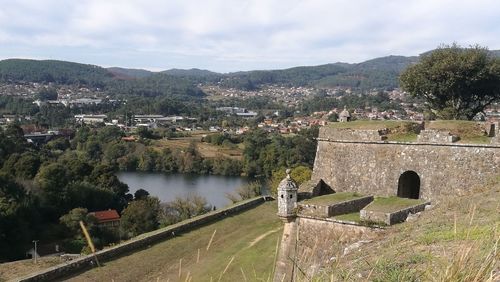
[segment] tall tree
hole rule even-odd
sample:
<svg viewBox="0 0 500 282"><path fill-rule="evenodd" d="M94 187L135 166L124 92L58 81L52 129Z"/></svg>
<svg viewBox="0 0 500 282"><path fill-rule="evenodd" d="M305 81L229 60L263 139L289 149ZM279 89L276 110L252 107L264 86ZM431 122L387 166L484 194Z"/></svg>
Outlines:
<svg viewBox="0 0 500 282"><path fill-rule="evenodd" d="M454 44L450 46L444 46L422 56L420 62L407 68L400 76L402 89L414 96L424 98L428 106L442 118L453 119L472 119L477 113L481 112L492 103L500 100L500 59L493 56L486 48L478 46L467 48Z"/></svg>

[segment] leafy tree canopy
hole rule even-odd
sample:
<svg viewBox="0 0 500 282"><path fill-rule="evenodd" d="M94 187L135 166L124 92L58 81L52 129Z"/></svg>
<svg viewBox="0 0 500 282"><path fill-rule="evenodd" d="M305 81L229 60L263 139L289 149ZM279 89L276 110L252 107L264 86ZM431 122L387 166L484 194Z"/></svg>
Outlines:
<svg viewBox="0 0 500 282"><path fill-rule="evenodd" d="M477 113L481 112L492 103L500 100L500 59L494 57L486 48L478 46L467 48L454 44L450 46L444 46L424 55L418 63L409 67L400 76L402 89L414 96L424 98L429 108L437 113L441 118L450 119L472 119Z"/></svg>

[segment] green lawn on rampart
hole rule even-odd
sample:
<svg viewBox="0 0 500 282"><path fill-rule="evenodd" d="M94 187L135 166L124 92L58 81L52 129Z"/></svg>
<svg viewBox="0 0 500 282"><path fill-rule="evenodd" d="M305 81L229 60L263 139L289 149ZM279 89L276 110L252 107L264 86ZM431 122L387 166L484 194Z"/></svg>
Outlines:
<svg viewBox="0 0 500 282"><path fill-rule="evenodd" d="M154 245L147 249L104 263L104 267L91 269L69 280L74 281L187 281L188 277L192 277L190 281L219 281L219 277L223 275L221 281L254 281L272 279L272 274L277 243L282 234L282 223L276 215L277 209L276 202L267 202L257 207L187 233ZM209 247L212 234L213 239ZM181 266L179 277L179 264ZM200 254L198 259L198 249Z"/></svg>
<svg viewBox="0 0 500 282"><path fill-rule="evenodd" d="M387 120L357 120L352 122L343 122L329 123L328 126L332 128L362 130L375 130L388 129L387 141L408 142L413 142L417 141L417 122L409 121ZM491 138L486 135L485 127L476 121L452 120L438 120L434 121L425 121L425 129L430 129L448 131L452 134L460 137L458 143L479 144L490 144Z"/></svg>
<svg viewBox="0 0 500 282"><path fill-rule="evenodd" d="M365 209L371 211L385 212L390 213L388 212L393 212L419 204L424 203L424 200L418 199L414 199L402 198L395 196L389 197L376 197L373 202L368 205Z"/></svg>
<svg viewBox="0 0 500 282"><path fill-rule="evenodd" d="M330 205L350 200L357 199L362 197L364 196L355 192L340 192L338 193L330 194L316 197L299 202L302 204L321 205Z"/></svg>

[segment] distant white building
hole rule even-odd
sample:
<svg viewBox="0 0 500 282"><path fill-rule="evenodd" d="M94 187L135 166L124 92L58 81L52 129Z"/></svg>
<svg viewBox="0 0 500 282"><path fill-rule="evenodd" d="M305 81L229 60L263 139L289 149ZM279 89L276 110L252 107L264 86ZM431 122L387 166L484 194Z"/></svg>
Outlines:
<svg viewBox="0 0 500 282"><path fill-rule="evenodd" d="M88 115L83 114L79 115L75 115L75 119L77 122L91 124L99 123L103 123L107 117L106 115Z"/></svg>

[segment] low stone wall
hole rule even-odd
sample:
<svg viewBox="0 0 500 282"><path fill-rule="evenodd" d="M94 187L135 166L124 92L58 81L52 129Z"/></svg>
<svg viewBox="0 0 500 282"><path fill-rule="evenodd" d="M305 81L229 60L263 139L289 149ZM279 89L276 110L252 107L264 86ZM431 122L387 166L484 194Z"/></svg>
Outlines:
<svg viewBox="0 0 500 282"><path fill-rule="evenodd" d="M445 131L429 129L425 129L427 130L421 130L419 136L418 134L417 140L418 142L439 143L452 143L458 141L458 137L453 135L451 135L449 131Z"/></svg>
<svg viewBox="0 0 500 282"><path fill-rule="evenodd" d="M425 210L425 206L430 204L430 202L424 202L426 203L419 204L393 212L387 213L388 212L372 211L363 208L360 212L360 218L363 220L377 222L382 222L388 225L392 225L397 223L404 222L410 213L414 214L415 213L420 212Z"/></svg>
<svg viewBox="0 0 500 282"><path fill-rule="evenodd" d="M363 197L348 201L337 203L333 205L329 206L328 211L329 217L356 212L358 212L365 207L374 200L374 196L365 196Z"/></svg>
<svg viewBox="0 0 500 282"><path fill-rule="evenodd" d="M113 247L96 252L96 255L99 261L105 261L148 246L155 243L192 230L204 225L248 209L258 205L274 198L268 196L264 196L247 200L229 207L225 208L192 218L173 225L140 235L132 239ZM59 278L71 275L86 268L89 268L94 260L92 254L47 269L42 271L30 274L17 280L18 281L50 281Z"/></svg>
<svg viewBox="0 0 500 282"><path fill-rule="evenodd" d="M359 141L359 140L368 141L382 141L386 139L386 132L383 130L359 130L334 128L326 127L322 127L319 133L319 138L328 138L332 140Z"/></svg>
<svg viewBox="0 0 500 282"><path fill-rule="evenodd" d="M373 196L365 196L360 198L345 201L329 205L327 204L323 205L313 204L306 204L298 203L298 212L299 216L307 216L324 218L344 214L355 212L359 211L373 201Z"/></svg>

